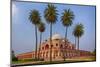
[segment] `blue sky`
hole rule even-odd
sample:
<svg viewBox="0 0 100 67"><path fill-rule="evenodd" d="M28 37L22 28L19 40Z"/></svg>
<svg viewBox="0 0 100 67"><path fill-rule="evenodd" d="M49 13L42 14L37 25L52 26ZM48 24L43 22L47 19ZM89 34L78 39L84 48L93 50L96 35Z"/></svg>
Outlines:
<svg viewBox="0 0 100 67"><path fill-rule="evenodd" d="M47 24L43 16L44 16L44 13L43 13L46 7L47 7L47 3L42 3L26 2L17 2L13 1L12 4L12 48L15 52L15 54L19 54L25 52L29 52L35 50L34 47L35 49L35 42L34 25L29 21L28 16L29 18L29 12L34 9L38 10L40 13L41 18L44 23L45 23L46 29L44 33L43 34L43 40L47 39L49 36L49 24ZM58 4L54 4L57 8L59 16L58 14L58 21L53 26L53 34L57 33L61 35L63 38L65 34L65 27L62 25L61 18L60 18L62 13L64 9L68 9L69 8L74 12L75 18L73 21L73 24L70 28L69 26L68 32L68 36L69 42L70 40L73 44L74 42L74 35L73 37L72 32L74 28L77 23L82 23L84 26L84 32L85 30L84 34L80 39L80 49L82 50L93 51L95 48L95 6L82 6L78 5ZM39 31L38 34L39 35ZM39 38L39 36L37 37Z"/></svg>

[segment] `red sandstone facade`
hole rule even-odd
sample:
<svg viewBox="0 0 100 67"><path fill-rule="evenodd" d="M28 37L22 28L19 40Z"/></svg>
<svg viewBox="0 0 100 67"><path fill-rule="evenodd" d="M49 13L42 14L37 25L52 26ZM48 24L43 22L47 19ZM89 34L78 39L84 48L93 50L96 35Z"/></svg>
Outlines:
<svg viewBox="0 0 100 67"><path fill-rule="evenodd" d="M38 56L36 57L38 57L45 60L46 61L48 61L50 58L50 48L52 47L52 59L55 60L62 60L64 56L67 58L68 58L83 57L81 56L85 57L83 56L92 56L91 52L82 50L77 50L75 46L73 45L75 44L73 44L67 40L63 39L65 38L60 37L60 35L59 34L55 34L52 38L52 45L51 47L50 44L50 40L49 39L44 41L44 43L43 41L41 45L40 45L38 50L37 53ZM35 58L35 51L30 52L24 53L17 55L17 57L19 60L30 59ZM65 46L65 42L66 40L66 44ZM40 52L39 50L40 48Z"/></svg>

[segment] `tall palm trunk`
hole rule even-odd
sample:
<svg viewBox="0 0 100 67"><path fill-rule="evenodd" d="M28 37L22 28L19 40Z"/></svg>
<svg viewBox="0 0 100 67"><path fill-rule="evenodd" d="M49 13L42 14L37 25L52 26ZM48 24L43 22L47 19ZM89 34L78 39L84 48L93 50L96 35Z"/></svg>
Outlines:
<svg viewBox="0 0 100 67"><path fill-rule="evenodd" d="M39 53L38 57L40 60L40 52L41 46L42 36L42 32L40 32L40 42Z"/></svg>
<svg viewBox="0 0 100 67"><path fill-rule="evenodd" d="M64 62L65 60L65 54L66 56L65 52L66 54L65 46L67 43L66 38L67 40L67 31L68 27L66 27L65 37L65 41L64 50Z"/></svg>
<svg viewBox="0 0 100 67"><path fill-rule="evenodd" d="M35 24L35 32L36 40L35 51L35 59L37 59L37 39L38 41L37 36L37 26Z"/></svg>
<svg viewBox="0 0 100 67"><path fill-rule="evenodd" d="M50 25L50 63L52 60L52 22Z"/></svg>
<svg viewBox="0 0 100 67"><path fill-rule="evenodd" d="M79 36L78 38L78 51L79 49Z"/></svg>
<svg viewBox="0 0 100 67"><path fill-rule="evenodd" d="M80 56L79 47L79 36L78 39L78 56Z"/></svg>
<svg viewBox="0 0 100 67"><path fill-rule="evenodd" d="M76 48L76 36L75 38L75 50Z"/></svg>

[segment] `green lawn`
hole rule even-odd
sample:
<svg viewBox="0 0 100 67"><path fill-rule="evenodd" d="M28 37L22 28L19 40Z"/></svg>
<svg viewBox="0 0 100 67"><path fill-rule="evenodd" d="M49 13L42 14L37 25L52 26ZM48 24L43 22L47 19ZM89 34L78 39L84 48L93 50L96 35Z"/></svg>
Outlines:
<svg viewBox="0 0 100 67"><path fill-rule="evenodd" d="M94 57L79 57L81 58L77 57L79 58L74 58L66 59L66 61L60 60L62 61L51 61L53 62L45 61L39 61L29 60L25 61L27 60L14 61L13 60L12 64L17 65L38 65L49 64L53 64L64 63L68 63L81 62L86 62L95 61L97 59Z"/></svg>

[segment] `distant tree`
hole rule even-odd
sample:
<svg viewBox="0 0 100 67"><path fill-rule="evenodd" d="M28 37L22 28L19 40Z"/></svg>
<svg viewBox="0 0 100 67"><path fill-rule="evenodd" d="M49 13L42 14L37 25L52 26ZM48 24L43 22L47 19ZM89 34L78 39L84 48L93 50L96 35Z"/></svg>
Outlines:
<svg viewBox="0 0 100 67"><path fill-rule="evenodd" d="M76 43L77 37L76 36L75 27L72 33L73 36L74 34L75 40L75 50L77 46L76 47Z"/></svg>
<svg viewBox="0 0 100 67"><path fill-rule="evenodd" d="M74 36L78 38L78 44L77 47L78 45L77 49L79 50L79 39L84 33L84 28L82 24L77 24L75 27L75 28L73 32Z"/></svg>
<svg viewBox="0 0 100 67"><path fill-rule="evenodd" d="M12 49L12 54L11 52L12 56L12 61L18 61L18 59L15 55L14 51Z"/></svg>

